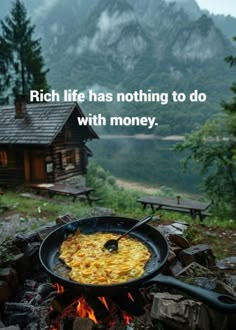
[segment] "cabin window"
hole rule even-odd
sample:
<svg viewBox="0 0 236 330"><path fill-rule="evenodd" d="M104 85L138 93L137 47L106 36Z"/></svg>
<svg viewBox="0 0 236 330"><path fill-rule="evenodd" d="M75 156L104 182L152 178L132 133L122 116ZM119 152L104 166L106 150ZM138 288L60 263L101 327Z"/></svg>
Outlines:
<svg viewBox="0 0 236 330"><path fill-rule="evenodd" d="M47 162L46 165L46 170L47 174L49 174L53 173L54 169L54 165L53 162Z"/></svg>
<svg viewBox="0 0 236 330"><path fill-rule="evenodd" d="M54 169L54 164L51 156L47 156L45 160L46 168L46 173L49 174L53 173Z"/></svg>
<svg viewBox="0 0 236 330"><path fill-rule="evenodd" d="M68 150L67 152L66 150L65 159L66 165L66 169L69 169L74 168L75 162L75 150Z"/></svg>
<svg viewBox="0 0 236 330"><path fill-rule="evenodd" d="M5 151L0 151L0 167L6 167L8 165L8 161L7 154Z"/></svg>

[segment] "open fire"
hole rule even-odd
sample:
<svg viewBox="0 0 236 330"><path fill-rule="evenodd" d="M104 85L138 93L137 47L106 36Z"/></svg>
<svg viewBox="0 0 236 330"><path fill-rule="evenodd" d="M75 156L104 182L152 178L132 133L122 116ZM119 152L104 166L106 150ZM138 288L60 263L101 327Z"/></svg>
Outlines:
<svg viewBox="0 0 236 330"><path fill-rule="evenodd" d="M16 236L5 253L8 257L11 253L14 258L0 266L0 300L1 306L0 324L23 330L75 330L79 329L86 330L95 329L116 330L153 330L157 323L165 324L171 329L173 325L187 324L192 329L198 328L203 324L211 324L217 328L225 325L225 313L219 312L200 302L181 295L166 285L156 284L152 285L148 282L116 290L98 290L84 288L79 285L71 287L63 283L64 287L58 284L52 284L50 276L44 271L38 257L40 242L45 236L45 228L42 232ZM165 268L163 272L172 276L171 278L180 277L203 282L207 285L224 284L222 289L234 296L231 286L214 279L220 275L216 269L214 272L205 267L212 259L212 253L209 247L203 245L191 247L187 247L188 242L177 235L169 235L172 242L172 250ZM235 323L235 319L227 315L227 323L229 330ZM189 254L191 258L190 263L184 269L183 264L189 260ZM227 281L226 274L224 278Z"/></svg>
<svg viewBox="0 0 236 330"><path fill-rule="evenodd" d="M76 321L77 327L78 329L85 320L88 320L87 328L89 323L91 329L95 328L110 329L114 329L116 324L122 325L124 329L128 326L131 325L134 318L127 312L123 310L110 297L98 297L80 295L74 299L65 308L64 302L71 298L71 292L64 289L64 287L56 283L54 286L57 290L58 295L54 299L50 308L48 320L50 330L60 330L67 327L63 324ZM126 301L126 305L130 303L131 305L134 303L134 299L131 293L127 293Z"/></svg>

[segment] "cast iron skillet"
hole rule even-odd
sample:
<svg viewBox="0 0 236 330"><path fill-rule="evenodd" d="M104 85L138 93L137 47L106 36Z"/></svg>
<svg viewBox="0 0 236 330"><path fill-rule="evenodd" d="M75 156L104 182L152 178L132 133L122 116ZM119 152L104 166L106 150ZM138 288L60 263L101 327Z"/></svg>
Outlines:
<svg viewBox="0 0 236 330"><path fill-rule="evenodd" d="M118 295L123 290L128 290L132 288L138 288L153 284L164 284L178 289L196 298L217 309L227 312L236 312L236 299L230 296L216 293L202 288L184 283L174 278L159 274L167 259L169 252L168 244L164 236L158 231L149 225L146 224L134 230L130 235L146 244L151 253L151 257L146 266L144 275L141 278L123 283L110 285L92 285L84 284L69 279L62 261L58 259L60 246L69 234L74 232L78 229L85 234L90 234L100 232L111 232L121 234L133 226L138 220L119 217L112 217L96 217L77 220L71 223L63 225L51 233L45 238L40 247L39 256L41 262L46 271L51 275L54 280L65 287L70 287L86 294L101 296L113 296Z"/></svg>

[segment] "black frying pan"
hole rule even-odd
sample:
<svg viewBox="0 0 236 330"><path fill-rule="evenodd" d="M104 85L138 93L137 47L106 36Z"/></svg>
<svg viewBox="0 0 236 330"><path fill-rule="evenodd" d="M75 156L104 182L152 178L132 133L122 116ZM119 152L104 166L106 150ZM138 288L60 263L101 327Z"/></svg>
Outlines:
<svg viewBox="0 0 236 330"><path fill-rule="evenodd" d="M184 283L174 278L159 274L161 270L168 258L169 250L167 242L164 236L158 231L152 227L146 224L134 230L130 235L131 236L143 242L149 249L151 253L151 257L145 268L145 272L141 278L123 283L110 285L90 285L70 280L63 262L59 260L59 249L62 243L70 233L74 232L79 228L82 233L89 234L100 232L109 232L121 234L133 226L138 220L119 217L96 217L94 218L81 219L68 224L63 225L48 235L41 244L39 255L40 260L43 266L55 281L66 287L70 287L86 294L101 296L113 296L118 295L123 290L128 290L132 288L138 288L157 283L171 286L183 291L215 308L228 312L232 312L236 311L236 299L230 296L220 294L198 287Z"/></svg>

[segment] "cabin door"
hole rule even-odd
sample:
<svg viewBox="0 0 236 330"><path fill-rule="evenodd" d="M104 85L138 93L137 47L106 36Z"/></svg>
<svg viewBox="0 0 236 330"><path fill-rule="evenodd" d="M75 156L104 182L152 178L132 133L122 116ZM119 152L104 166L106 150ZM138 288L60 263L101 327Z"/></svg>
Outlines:
<svg viewBox="0 0 236 330"><path fill-rule="evenodd" d="M44 182L46 178L45 163L45 157L43 153L44 152L31 152L30 155L29 160L30 158L30 178L31 182Z"/></svg>

